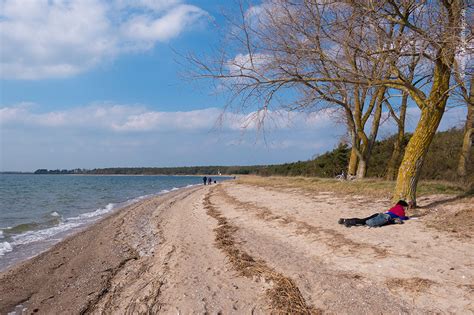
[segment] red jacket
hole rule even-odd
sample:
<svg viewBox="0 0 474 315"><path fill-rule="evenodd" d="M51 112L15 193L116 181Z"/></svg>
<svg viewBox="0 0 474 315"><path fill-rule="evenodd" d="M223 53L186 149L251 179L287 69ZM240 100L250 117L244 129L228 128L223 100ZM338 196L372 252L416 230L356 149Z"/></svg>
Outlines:
<svg viewBox="0 0 474 315"><path fill-rule="evenodd" d="M395 215L395 216L400 218L402 219L406 219L404 207L401 205L395 205L395 206L389 209L386 213L391 215Z"/></svg>

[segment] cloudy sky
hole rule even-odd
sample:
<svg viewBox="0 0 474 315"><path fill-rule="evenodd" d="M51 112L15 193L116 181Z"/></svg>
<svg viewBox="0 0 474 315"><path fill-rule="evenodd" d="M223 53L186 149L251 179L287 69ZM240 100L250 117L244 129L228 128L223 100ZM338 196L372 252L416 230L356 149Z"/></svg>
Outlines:
<svg viewBox="0 0 474 315"><path fill-rule="evenodd" d="M226 98L217 94L214 86L186 81L180 55L192 52L204 55L213 53L219 37L216 25L224 24L222 14L232 2L213 0L22 0L0 0L0 171L33 171L37 169L115 167L267 164L305 160L334 147L345 133L344 127L335 122L331 113L321 113L312 115L275 113L275 119L268 125L264 134L258 132L246 115L226 114L222 123L218 123ZM453 108L443 119L441 130L460 123L463 118L463 110ZM412 108L409 123L412 129L419 114ZM388 123L380 133L386 137L392 130Z"/></svg>

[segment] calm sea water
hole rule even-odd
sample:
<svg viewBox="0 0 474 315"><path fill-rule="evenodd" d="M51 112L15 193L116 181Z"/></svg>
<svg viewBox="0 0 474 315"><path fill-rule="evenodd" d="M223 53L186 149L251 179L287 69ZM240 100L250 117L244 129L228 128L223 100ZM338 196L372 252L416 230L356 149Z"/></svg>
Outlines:
<svg viewBox="0 0 474 315"><path fill-rule="evenodd" d="M161 194L184 187L202 183L202 178L197 176L95 176L61 175L24 175L0 174L0 270L34 255L56 243L68 235L84 227L105 215L119 208L153 195Z"/></svg>

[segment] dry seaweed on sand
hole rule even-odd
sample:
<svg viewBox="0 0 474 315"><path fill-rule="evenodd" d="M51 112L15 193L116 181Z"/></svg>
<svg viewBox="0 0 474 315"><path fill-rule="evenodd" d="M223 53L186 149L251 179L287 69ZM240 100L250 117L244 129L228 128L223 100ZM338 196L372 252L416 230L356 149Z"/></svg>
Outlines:
<svg viewBox="0 0 474 315"><path fill-rule="evenodd" d="M207 214L218 221L218 227L215 229L216 235L215 239L217 247L225 252L230 262L234 268L241 275L250 278L261 278L273 284L271 288L267 290L266 294L270 301L270 306L274 312L284 314L320 314L321 312L308 306L294 281L275 271L266 265L265 262L257 260L241 249L237 247L234 237L234 233L239 229L231 224L210 201L211 194L209 192L204 199L204 205L207 210Z"/></svg>

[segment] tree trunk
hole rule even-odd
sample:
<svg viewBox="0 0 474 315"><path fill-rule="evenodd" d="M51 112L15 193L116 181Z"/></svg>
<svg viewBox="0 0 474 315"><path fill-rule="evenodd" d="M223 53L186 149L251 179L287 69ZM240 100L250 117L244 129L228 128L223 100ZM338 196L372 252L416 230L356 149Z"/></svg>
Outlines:
<svg viewBox="0 0 474 315"><path fill-rule="evenodd" d="M460 154L457 172L463 181L467 174L467 167L470 158L473 139L474 119L474 75L471 76L470 85L469 100L467 106L467 116L465 125L464 132L463 142Z"/></svg>
<svg viewBox="0 0 474 315"><path fill-rule="evenodd" d="M378 133L382 111L382 105L385 93L385 88L380 88L375 95L372 95L375 106L375 110L372 123L370 132L369 137L364 137L360 147L360 151L358 155L359 159L357 171L357 178L361 179L366 177L367 173L368 166L374 144Z"/></svg>
<svg viewBox="0 0 474 315"><path fill-rule="evenodd" d="M357 172L357 178L360 179L365 178L367 171L367 160L365 159L359 159L358 163Z"/></svg>
<svg viewBox="0 0 474 315"><path fill-rule="evenodd" d="M357 170L358 159L355 146L354 147L354 143L352 146L349 163L348 168L348 175L352 175L356 174Z"/></svg>
<svg viewBox="0 0 474 315"><path fill-rule="evenodd" d="M356 174L358 161L357 151L360 145L360 139L355 131L355 126L353 123L353 118L351 114L348 110L346 110L347 120L349 131L350 131L352 148L351 149L350 159L349 161L347 174L350 175L354 175Z"/></svg>
<svg viewBox="0 0 474 315"><path fill-rule="evenodd" d="M430 108L428 107L422 110L421 117L413 135L406 148L404 157L399 169L393 200L397 201L401 199L406 201L413 206L416 206L416 189L419 178L420 172L422 168L425 156L428 150L442 117L445 108Z"/></svg>
<svg viewBox="0 0 474 315"><path fill-rule="evenodd" d="M444 113L448 95L447 92L449 87L449 83L451 71L450 67L443 63L439 60L435 67L434 74L434 78L430 96L423 104L419 104L421 108L421 116L417 126L406 148L402 162L399 168L395 190L393 197L394 201L402 199L408 202L412 207L416 207L416 190L424 159Z"/></svg>
<svg viewBox="0 0 474 315"><path fill-rule="evenodd" d="M358 158L358 162L356 176L359 179L365 178L367 170L367 161L368 163L367 155L368 147L368 142L367 137L366 139L362 139L359 148L355 150L356 153Z"/></svg>
<svg viewBox="0 0 474 315"><path fill-rule="evenodd" d="M397 166L398 162L400 159L402 148L401 148L403 140L404 134L404 132L400 132L400 128L397 135L397 136L395 140L391 157L388 163L387 171L386 176L386 180L390 181L395 180L397 170Z"/></svg>
<svg viewBox="0 0 474 315"><path fill-rule="evenodd" d="M404 92L400 108L400 116L397 122L398 129L397 136L395 140L391 157L388 163L386 178L388 180L395 180L397 171L397 165L400 160L402 151L402 146L404 138L405 130L405 122L406 112L408 97L408 93Z"/></svg>

